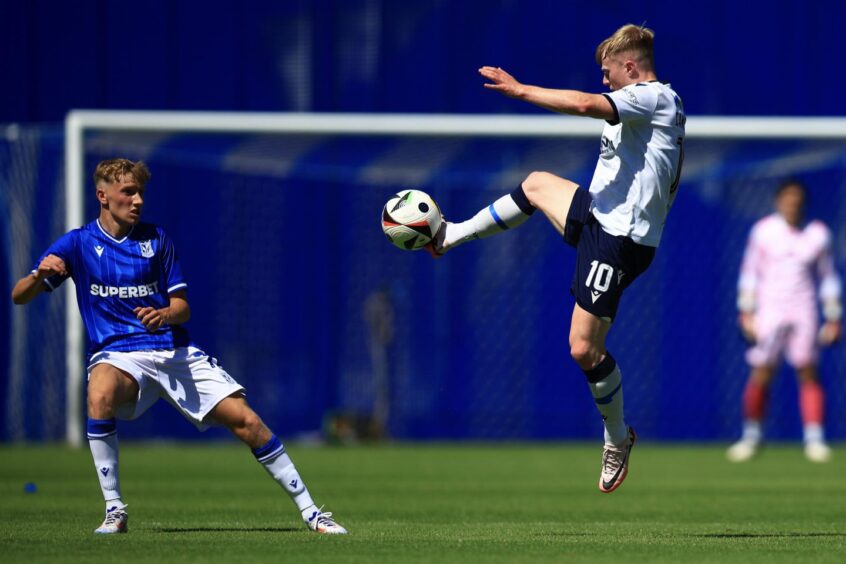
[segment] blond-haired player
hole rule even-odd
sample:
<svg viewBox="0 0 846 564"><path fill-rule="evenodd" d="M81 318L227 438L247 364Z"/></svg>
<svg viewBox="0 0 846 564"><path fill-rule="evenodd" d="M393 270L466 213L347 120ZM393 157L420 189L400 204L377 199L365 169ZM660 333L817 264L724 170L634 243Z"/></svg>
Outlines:
<svg viewBox="0 0 846 564"><path fill-rule="evenodd" d="M215 360L192 342L184 325L191 318L186 286L173 244L162 228L140 221L150 173L144 163L119 158L100 162L94 172L95 194L101 208L98 219L73 230L54 242L36 263L32 272L18 281L11 294L15 304L26 304L43 292L51 292L70 277L75 281L77 301L88 336L87 437L105 502L106 516L95 532L101 534L125 533L128 529L128 514L121 490L118 469L118 445L116 419L136 419L162 396L201 431L212 425L223 425L253 450L253 455L296 504L306 525L315 532L344 535L347 531L316 505L281 442L246 402L243 388Z"/></svg>
<svg viewBox="0 0 846 564"><path fill-rule="evenodd" d="M577 262L571 290L577 300L572 315L569 340L571 355L584 372L606 428L599 489L603 492L613 492L627 476L629 457L637 435L624 419L621 370L604 345L623 292L651 263L679 183L681 171L686 118L681 100L668 84L658 82L654 65L652 29L629 24L620 28L597 47L595 57L610 93L594 94L573 90L552 89L522 84L502 68L485 66L478 71L487 81L485 88L556 112L606 120L599 148L599 157L589 189L583 189L575 182L547 172L532 172L512 193L500 198L463 223L445 223L429 250L438 256L464 242L493 235L517 227L539 208L567 244L577 248Z"/></svg>

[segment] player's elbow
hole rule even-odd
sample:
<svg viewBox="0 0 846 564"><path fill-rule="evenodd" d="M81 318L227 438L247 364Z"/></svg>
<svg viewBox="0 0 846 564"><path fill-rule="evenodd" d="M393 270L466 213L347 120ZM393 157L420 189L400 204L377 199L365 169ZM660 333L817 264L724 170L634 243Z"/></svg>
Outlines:
<svg viewBox="0 0 846 564"><path fill-rule="evenodd" d="M576 101L571 107L570 112L573 115L584 117L590 117L594 115L595 111L595 107L589 100L585 99L581 99Z"/></svg>
<svg viewBox="0 0 846 564"><path fill-rule="evenodd" d="M11 294L12 302L16 305L23 305L28 304L32 300L32 296L27 295L27 293L14 288Z"/></svg>

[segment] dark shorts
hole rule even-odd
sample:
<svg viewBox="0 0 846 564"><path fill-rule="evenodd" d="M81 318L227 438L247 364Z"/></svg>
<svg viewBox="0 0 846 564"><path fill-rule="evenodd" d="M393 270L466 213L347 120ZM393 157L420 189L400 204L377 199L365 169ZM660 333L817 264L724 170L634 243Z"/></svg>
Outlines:
<svg viewBox="0 0 846 564"><path fill-rule="evenodd" d="M580 307L597 316L614 320L623 291L642 273L648 268L655 254L655 248L638 244L628 237L611 235L603 230L590 210L592 199L588 190L579 188L574 195L567 218L564 236L565 242L577 249L577 260L571 291Z"/></svg>

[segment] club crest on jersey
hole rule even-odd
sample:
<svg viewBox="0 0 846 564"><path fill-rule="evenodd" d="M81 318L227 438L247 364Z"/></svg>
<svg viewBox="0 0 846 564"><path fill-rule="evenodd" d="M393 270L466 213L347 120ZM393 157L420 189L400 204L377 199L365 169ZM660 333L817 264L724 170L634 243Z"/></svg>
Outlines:
<svg viewBox="0 0 846 564"><path fill-rule="evenodd" d="M149 258L154 257L154 251L152 245L152 240L146 241L140 241L139 245L142 257Z"/></svg>

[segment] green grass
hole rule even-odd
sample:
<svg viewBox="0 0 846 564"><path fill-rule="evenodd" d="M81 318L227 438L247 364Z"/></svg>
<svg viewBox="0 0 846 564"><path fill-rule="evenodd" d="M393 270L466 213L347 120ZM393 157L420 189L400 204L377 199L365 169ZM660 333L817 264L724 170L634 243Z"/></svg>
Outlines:
<svg viewBox="0 0 846 564"><path fill-rule="evenodd" d="M0 562L254 562L258 561L421 562L521 562L544 561L607 562L844 562L846 551L846 452L825 466L805 462L798 446L772 447L753 463L738 466L725 462L722 448L638 446L633 453L632 469L625 486L608 496L596 489L600 451L595 445L552 444L536 445L491 444L419 445L346 448L288 448L315 497L351 531L347 537L325 537L305 531L293 506L245 449L232 444L213 446L122 444L121 479L131 518L129 534L101 537L90 532L102 520L102 503L89 453L58 447L0 447ZM27 481L38 485L37 493L24 493Z"/></svg>

